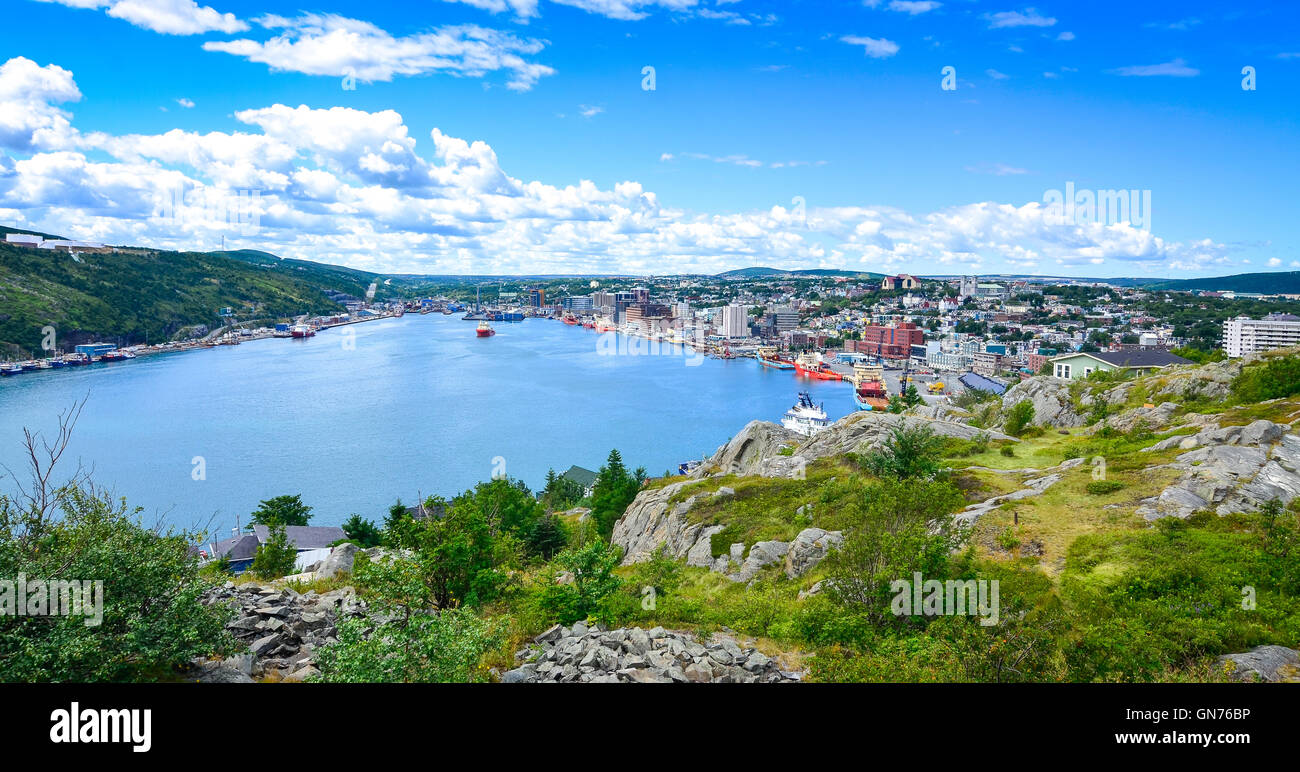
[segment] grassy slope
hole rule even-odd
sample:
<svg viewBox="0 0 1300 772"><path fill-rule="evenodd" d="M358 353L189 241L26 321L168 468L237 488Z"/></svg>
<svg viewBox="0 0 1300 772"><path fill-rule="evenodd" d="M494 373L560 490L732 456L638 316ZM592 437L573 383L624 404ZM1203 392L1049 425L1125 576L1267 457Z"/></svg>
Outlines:
<svg viewBox="0 0 1300 772"><path fill-rule="evenodd" d="M11 355L40 352L41 327L53 325L63 346L98 338L124 343L167 340L182 328L195 324L216 325L218 308L229 306L245 318L256 310L257 317L268 318L334 311L341 308L323 293L329 289L361 297L374 277L370 274L339 267L245 255L238 257L207 253L135 251L112 254L82 254L79 262L67 254L0 245L0 349Z"/></svg>

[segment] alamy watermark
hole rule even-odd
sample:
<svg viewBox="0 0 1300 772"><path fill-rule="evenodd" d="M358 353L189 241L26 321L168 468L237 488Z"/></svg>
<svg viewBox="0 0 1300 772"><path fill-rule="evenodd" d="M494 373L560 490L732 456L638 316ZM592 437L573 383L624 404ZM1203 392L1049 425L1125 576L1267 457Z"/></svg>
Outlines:
<svg viewBox="0 0 1300 772"><path fill-rule="evenodd" d="M912 580L900 579L890 582L890 591L894 594L890 608L895 616L981 616L981 626L993 626L999 622L999 580L924 580L921 572L914 572Z"/></svg>
<svg viewBox="0 0 1300 772"><path fill-rule="evenodd" d="M153 217L174 225L193 225L216 228L228 228L246 236L256 235L260 231L261 191L257 189L249 190L226 190L194 187L187 190L184 186L179 186L164 192Z"/></svg>
<svg viewBox="0 0 1300 772"><path fill-rule="evenodd" d="M1093 223L1108 225L1127 223L1136 228L1151 231L1152 192L1148 189L1093 190L1076 187L1073 181L1066 183L1064 192L1054 189L1046 191L1043 197L1045 205L1044 218L1050 224L1082 225Z"/></svg>
<svg viewBox="0 0 1300 772"><path fill-rule="evenodd" d="M19 573L16 580L0 579L0 616L33 617L72 616L84 616L86 627L97 627L103 622L103 580L62 580L28 579L25 573Z"/></svg>

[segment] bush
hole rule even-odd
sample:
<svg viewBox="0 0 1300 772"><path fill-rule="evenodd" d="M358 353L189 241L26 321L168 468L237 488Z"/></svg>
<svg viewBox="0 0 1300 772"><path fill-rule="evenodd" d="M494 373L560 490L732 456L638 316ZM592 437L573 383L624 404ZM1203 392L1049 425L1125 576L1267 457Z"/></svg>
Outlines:
<svg viewBox="0 0 1300 772"><path fill-rule="evenodd" d="M600 540L593 540L583 547L563 552L556 557L555 563L574 576L571 584L548 584L543 590L539 603L555 620L567 625L595 614L605 599L617 591L623 583L613 572L621 560L621 548L608 546Z"/></svg>
<svg viewBox="0 0 1300 772"><path fill-rule="evenodd" d="M944 439L935 435L932 429L925 425L911 426L903 425L895 428L880 449L865 454L861 460L864 467L873 474L880 477L890 477L902 480L911 479L930 479L937 475L941 468L939 461L944 445Z"/></svg>
<svg viewBox="0 0 1300 772"><path fill-rule="evenodd" d="M375 628L367 636L366 631L371 621L358 619L348 620L338 624L338 642L322 647L316 655L322 673L316 680L327 683L359 682L376 683L449 683L480 682L488 680L488 671L480 664L484 655L502 644L503 636L500 629L465 609L451 609L440 612L412 612L408 609L399 609L408 613Z"/></svg>
<svg viewBox="0 0 1300 772"><path fill-rule="evenodd" d="M1004 426L1005 433L1019 438L1032 421L1034 417L1034 407L1031 401L1023 400L1012 407L1007 416Z"/></svg>
<svg viewBox="0 0 1300 772"><path fill-rule="evenodd" d="M16 583L20 574L30 581L103 582L97 598L94 590L81 615L19 616L0 614L0 682L127 682L170 678L195 657L229 653L235 644L224 629L232 614L228 606L203 604L202 597L211 585L201 577L198 556L191 546L204 540L200 533L142 528L137 519L141 510L98 490L79 473L60 488L49 485L58 458L70 437L77 413L61 415L59 437L46 443L37 435L29 437L27 449L36 485L10 496L0 494L0 578Z"/></svg>
<svg viewBox="0 0 1300 772"><path fill-rule="evenodd" d="M1000 448L1000 454L1005 457L1015 457L1014 447L1010 445L1005 445Z"/></svg>
<svg viewBox="0 0 1300 772"><path fill-rule="evenodd" d="M374 522L363 518L357 514L352 514L350 518L343 524L342 528L348 538L362 548L376 547L382 543L382 533Z"/></svg>
<svg viewBox="0 0 1300 772"><path fill-rule="evenodd" d="M1271 358L1263 363L1247 367L1235 378L1231 386L1231 392L1238 401L1244 404L1256 403L1271 399L1282 398L1300 394L1300 357L1293 356Z"/></svg>
<svg viewBox="0 0 1300 772"><path fill-rule="evenodd" d="M1100 480L1091 482L1086 485L1087 492L1092 495L1106 495L1122 489L1125 485L1119 481L1111 480Z"/></svg>

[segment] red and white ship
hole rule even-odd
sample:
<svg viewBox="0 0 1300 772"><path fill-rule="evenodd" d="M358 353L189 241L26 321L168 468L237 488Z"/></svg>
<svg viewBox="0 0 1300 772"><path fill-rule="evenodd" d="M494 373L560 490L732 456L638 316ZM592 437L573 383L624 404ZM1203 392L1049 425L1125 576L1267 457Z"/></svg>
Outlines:
<svg viewBox="0 0 1300 772"><path fill-rule="evenodd" d="M496 332L492 327L487 320L483 320L478 323L476 331L476 335L481 338L490 337L496 334Z"/></svg>

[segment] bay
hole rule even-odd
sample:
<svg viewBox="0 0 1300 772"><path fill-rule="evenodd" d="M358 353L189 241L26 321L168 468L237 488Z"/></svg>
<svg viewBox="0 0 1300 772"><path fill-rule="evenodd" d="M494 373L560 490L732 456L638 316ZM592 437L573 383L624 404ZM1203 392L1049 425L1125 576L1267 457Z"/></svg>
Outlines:
<svg viewBox="0 0 1300 772"><path fill-rule="evenodd" d="M477 339L474 324L454 316L409 314L404 317L331 328L307 340L267 339L199 351L142 356L134 361L22 374L0 380L0 462L25 480L22 429L56 431L56 415L84 397L87 401L62 466L67 474L80 459L98 483L145 510L143 518L184 527L209 526L219 534L246 520L259 501L279 494L299 494L314 510L313 525L340 525L352 512L380 521L397 497L410 505L421 495L452 496L501 471L538 489L549 467L561 472L573 464L598 470L611 448L618 448L629 468L644 466L651 477L713 452L753 419L779 421L801 389L808 390L834 420L854 410L850 386L796 378L792 372L768 370L751 359L705 359L677 347L617 336L617 347L594 331L544 319L497 325L498 335ZM11 492L15 481L1 471L0 490ZM201 460L204 479L194 479Z"/></svg>

